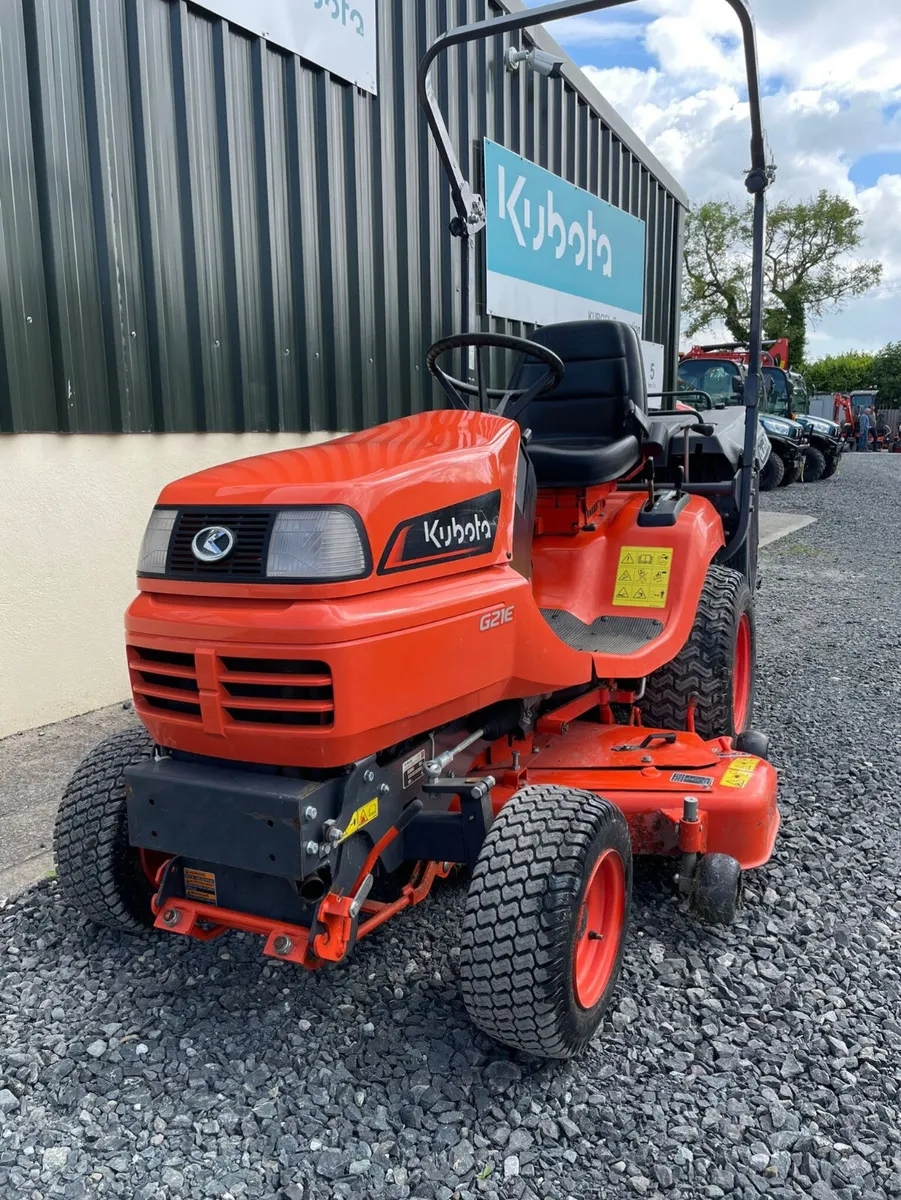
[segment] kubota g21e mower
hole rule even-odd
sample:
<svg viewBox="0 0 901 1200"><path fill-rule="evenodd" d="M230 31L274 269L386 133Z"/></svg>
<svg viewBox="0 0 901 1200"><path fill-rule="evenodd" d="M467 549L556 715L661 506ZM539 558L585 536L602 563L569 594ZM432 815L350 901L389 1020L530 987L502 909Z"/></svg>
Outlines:
<svg viewBox="0 0 901 1200"><path fill-rule="evenodd" d="M474 241L485 221L482 203L464 180L429 80L433 59L447 47L616 4L618 0L570 0L453 30L430 49L421 68L421 96L451 182L469 281L462 333L432 346L426 360L447 394L448 406L311 448L272 454L201 472L165 488L150 519L138 566L139 594L126 615L127 649L135 706L146 730L120 733L94 749L68 786L56 824L55 851L61 891L89 918L129 932L155 928L205 941L233 929L262 935L265 954L311 968L342 961L358 940L425 895L457 863L473 869L462 933L460 991L474 1022L495 1039L538 1055L566 1057L585 1047L598 1025L619 974L629 916L633 853L676 856L681 890L702 919L729 921L739 900L743 872L768 860L778 827L776 780L763 736L750 732L755 662L752 513L755 492L765 191L771 179L764 152L753 28L743 0L730 0L744 32L753 128L749 189L755 197L754 315L744 443L736 450L726 483L684 476L711 434L692 410L648 416L639 338L630 326L601 320L542 328L529 340L474 331ZM513 350L520 358L509 387L489 388L481 359L485 347ZM441 365L442 354L473 351L473 378L453 379Z"/></svg>

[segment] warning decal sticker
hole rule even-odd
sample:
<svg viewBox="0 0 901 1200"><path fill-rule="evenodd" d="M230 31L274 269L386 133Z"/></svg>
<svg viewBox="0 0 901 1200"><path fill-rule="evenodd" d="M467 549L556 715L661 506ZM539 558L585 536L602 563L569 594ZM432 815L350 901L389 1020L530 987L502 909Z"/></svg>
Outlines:
<svg viewBox="0 0 901 1200"><path fill-rule="evenodd" d="M185 898L202 903L217 905L216 876L211 872L185 867L183 873Z"/></svg>
<svg viewBox="0 0 901 1200"><path fill-rule="evenodd" d="M379 799L375 798L354 812L344 832L342 840L346 839L354 834L377 818L379 810Z"/></svg>
<svg viewBox="0 0 901 1200"><path fill-rule="evenodd" d="M663 609L666 605L674 550L670 548L636 547L625 546L621 550L614 589L613 606L619 606Z"/></svg>
<svg viewBox="0 0 901 1200"><path fill-rule="evenodd" d="M743 788L747 785L761 761L757 758L749 757L733 759L721 780L721 786L733 788Z"/></svg>

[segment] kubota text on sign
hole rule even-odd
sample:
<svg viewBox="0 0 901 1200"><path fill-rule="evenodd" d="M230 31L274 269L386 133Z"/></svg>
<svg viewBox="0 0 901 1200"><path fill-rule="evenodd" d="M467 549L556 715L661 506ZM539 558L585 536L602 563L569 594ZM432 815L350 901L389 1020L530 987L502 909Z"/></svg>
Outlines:
<svg viewBox="0 0 901 1200"><path fill-rule="evenodd" d="M485 143L485 194L487 225L487 307L490 314L540 324L572 319L611 318L628 321L641 335L644 297L645 223L487 139Z"/></svg>

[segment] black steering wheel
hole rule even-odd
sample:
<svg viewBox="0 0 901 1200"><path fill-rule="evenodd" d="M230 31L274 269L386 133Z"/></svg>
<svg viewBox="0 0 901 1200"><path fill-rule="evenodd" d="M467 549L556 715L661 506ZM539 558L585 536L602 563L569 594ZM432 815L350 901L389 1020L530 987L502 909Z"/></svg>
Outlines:
<svg viewBox="0 0 901 1200"><path fill-rule="evenodd" d="M514 419L537 396L558 386L565 374L565 364L557 354L536 342L504 334L483 332L473 332L449 336L434 343L427 352L426 361L428 369L439 382L455 408L469 410L471 406L466 397L478 397L480 411L490 411L489 401L497 401L495 413ZM532 357L547 367L547 371L530 387L498 389L487 386L482 353L485 348L503 349ZM446 352L468 348L476 349L476 381L460 380L451 376L440 367L437 360Z"/></svg>

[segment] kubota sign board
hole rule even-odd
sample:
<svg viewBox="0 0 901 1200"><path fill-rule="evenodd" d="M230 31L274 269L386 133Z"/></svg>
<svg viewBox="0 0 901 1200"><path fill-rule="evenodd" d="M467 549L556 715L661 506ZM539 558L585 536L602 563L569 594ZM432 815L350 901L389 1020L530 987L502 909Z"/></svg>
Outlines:
<svg viewBox="0 0 901 1200"><path fill-rule="evenodd" d="M485 138L485 199L487 219L487 310L492 315L542 325L559 321L610 317L627 322L642 334L646 238L645 223Z"/></svg>
<svg viewBox="0 0 901 1200"><path fill-rule="evenodd" d="M376 0L199 0L203 7L293 53L372 93L377 93L377 53Z"/></svg>

